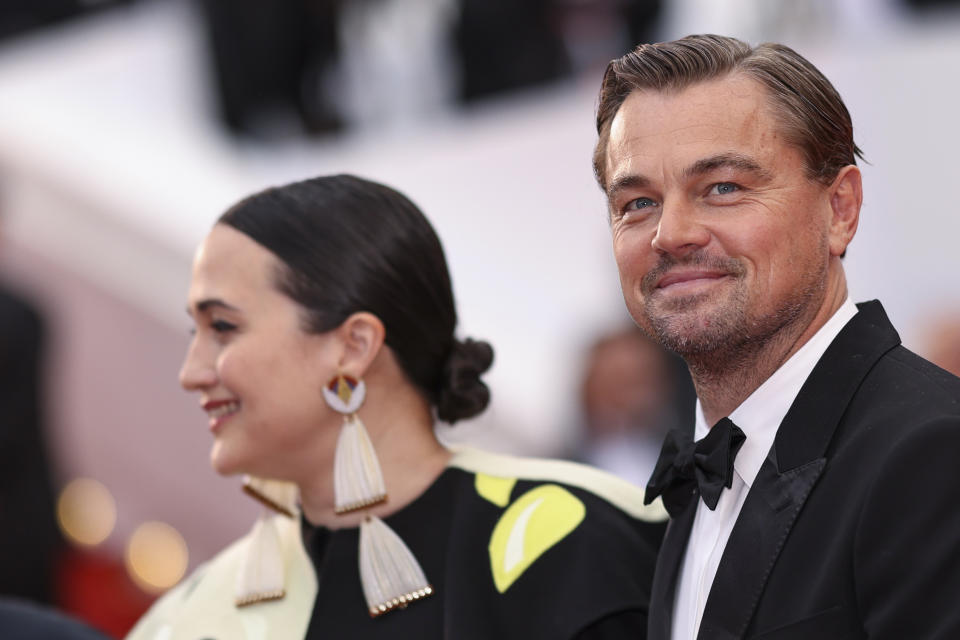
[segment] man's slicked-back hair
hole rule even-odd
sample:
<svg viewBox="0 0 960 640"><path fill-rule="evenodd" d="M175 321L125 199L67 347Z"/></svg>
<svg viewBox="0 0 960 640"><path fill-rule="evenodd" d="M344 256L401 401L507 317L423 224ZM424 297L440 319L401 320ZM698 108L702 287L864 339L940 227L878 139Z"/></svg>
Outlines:
<svg viewBox="0 0 960 640"><path fill-rule="evenodd" d="M633 51L609 63L604 75L599 96L596 123L599 136L593 159L595 175L602 189L607 187L606 162L611 124L620 107L631 93L638 90L678 91L697 83L721 78L736 73L744 74L765 86L775 116L787 141L803 153L808 177L829 184L844 166L856 164L856 157L863 157L853 138L853 128L849 113L837 91L821 72L808 61L790 48L780 44L766 43L753 47L735 38L713 35L692 35L675 41L640 45Z"/></svg>

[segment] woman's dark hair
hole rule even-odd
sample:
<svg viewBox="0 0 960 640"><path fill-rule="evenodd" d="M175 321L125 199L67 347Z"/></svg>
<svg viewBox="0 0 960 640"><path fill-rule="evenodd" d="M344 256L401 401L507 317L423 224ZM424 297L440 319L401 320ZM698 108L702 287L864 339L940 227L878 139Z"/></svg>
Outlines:
<svg viewBox="0 0 960 640"><path fill-rule="evenodd" d="M491 393L479 377L492 364L493 350L487 342L455 339L457 318L449 273L440 241L422 212L404 195L384 185L349 175L339 175L315 178L265 190L240 201L221 216L218 222L231 226L273 253L282 264L276 275L276 287L306 309L303 329L317 334L334 329L353 313L366 310L379 318L385 326L386 341L410 381L422 391L436 409L438 419L450 423L479 414L486 408Z"/></svg>

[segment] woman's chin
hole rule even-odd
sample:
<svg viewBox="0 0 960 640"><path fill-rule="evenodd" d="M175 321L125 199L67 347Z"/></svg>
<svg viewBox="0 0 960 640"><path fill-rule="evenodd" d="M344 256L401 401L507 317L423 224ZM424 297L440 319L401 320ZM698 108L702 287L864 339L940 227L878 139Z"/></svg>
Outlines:
<svg viewBox="0 0 960 640"><path fill-rule="evenodd" d="M212 468L218 475L225 476L232 476L247 472L244 469L244 465L215 446L210 455L210 464Z"/></svg>

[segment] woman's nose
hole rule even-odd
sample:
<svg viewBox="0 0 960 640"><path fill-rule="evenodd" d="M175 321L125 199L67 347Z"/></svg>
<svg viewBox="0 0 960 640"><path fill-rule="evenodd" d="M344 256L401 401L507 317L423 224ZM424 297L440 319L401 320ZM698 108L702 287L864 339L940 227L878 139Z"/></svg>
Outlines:
<svg viewBox="0 0 960 640"><path fill-rule="evenodd" d="M189 347L179 373L179 380L182 387L188 391L197 391L215 385L217 377L213 359L208 356L198 340L194 338Z"/></svg>

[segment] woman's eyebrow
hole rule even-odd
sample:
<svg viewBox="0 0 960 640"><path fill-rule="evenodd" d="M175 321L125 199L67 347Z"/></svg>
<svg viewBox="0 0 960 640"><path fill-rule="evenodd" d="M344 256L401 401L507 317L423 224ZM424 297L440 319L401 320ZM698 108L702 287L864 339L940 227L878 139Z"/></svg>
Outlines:
<svg viewBox="0 0 960 640"><path fill-rule="evenodd" d="M211 308L219 308L236 311L239 309L218 298L208 298L195 302L192 309L188 304L187 311L188 315L192 315L193 310L198 313L206 311Z"/></svg>

